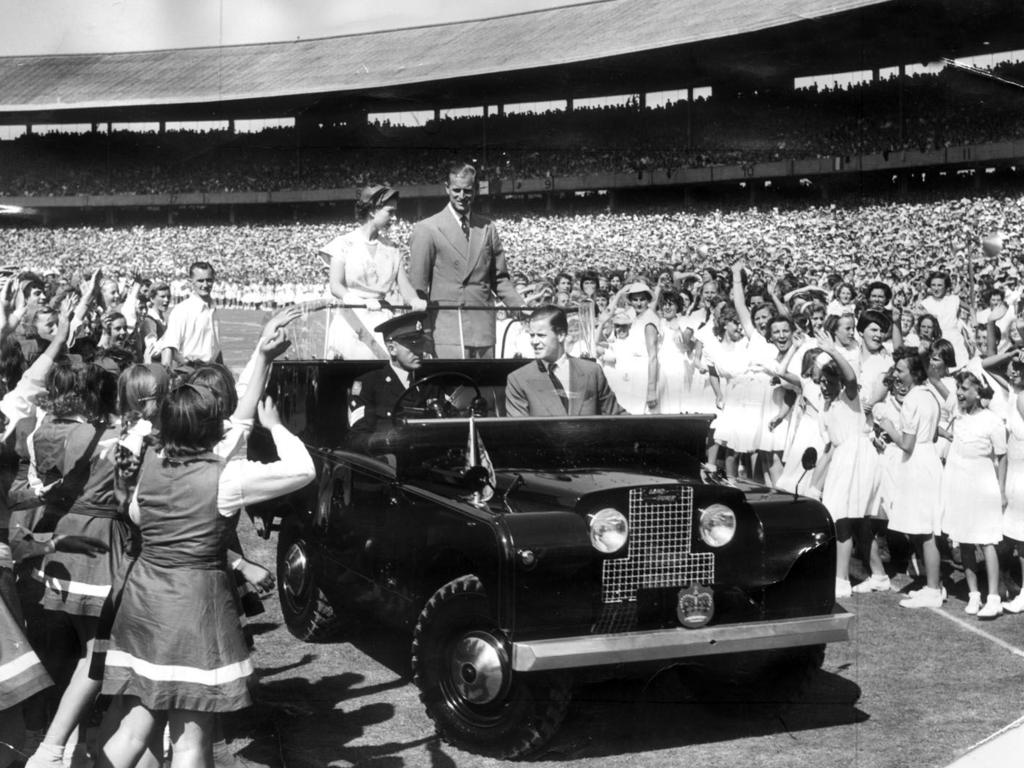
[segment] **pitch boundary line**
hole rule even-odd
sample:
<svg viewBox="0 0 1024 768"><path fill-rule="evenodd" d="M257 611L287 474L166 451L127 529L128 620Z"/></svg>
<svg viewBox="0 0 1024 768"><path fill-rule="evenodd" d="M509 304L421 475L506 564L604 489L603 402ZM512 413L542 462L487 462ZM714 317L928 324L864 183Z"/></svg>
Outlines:
<svg viewBox="0 0 1024 768"><path fill-rule="evenodd" d="M973 750L993 740L1007 732L1016 728L1024 724L1024 715L1016 720L1004 726L997 731L984 738L969 748L968 751Z"/></svg>
<svg viewBox="0 0 1024 768"><path fill-rule="evenodd" d="M1024 650L985 631L977 626L955 616L939 608L930 608L930 610L953 622L968 631L977 635L985 638L1015 655L1024 658Z"/></svg>
<svg viewBox="0 0 1024 768"><path fill-rule="evenodd" d="M954 616L940 608L930 608L931 611L947 619L968 631L990 641L1014 655L1024 658L1024 650L1013 645L958 617ZM1024 715L1016 720L1004 726L970 746L949 765L956 765L977 749L988 743L1017 728L1024 725Z"/></svg>

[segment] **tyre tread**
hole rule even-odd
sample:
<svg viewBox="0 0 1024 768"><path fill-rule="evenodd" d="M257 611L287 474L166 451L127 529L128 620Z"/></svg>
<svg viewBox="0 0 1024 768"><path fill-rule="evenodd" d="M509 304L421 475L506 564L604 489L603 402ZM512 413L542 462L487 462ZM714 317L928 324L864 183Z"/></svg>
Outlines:
<svg viewBox="0 0 1024 768"><path fill-rule="evenodd" d="M315 581L313 581L310 598L311 606L297 615L291 615L285 604L284 598L279 596L283 617L287 627L293 636L305 642L318 643L333 639L337 635L340 625L340 619L331 603ZM277 575L279 589L283 589L283 575L281 571L281 552L287 549L290 536L302 537L302 530L297 526L293 525L282 529L278 544L279 548ZM315 568L310 571L315 573Z"/></svg>
<svg viewBox="0 0 1024 768"><path fill-rule="evenodd" d="M424 689L426 682L423 677L422 642L425 628L448 600L463 594L487 595L484 586L475 575L468 574L449 581L432 594L424 606L416 623L412 644L412 661L413 679L420 692L419 697L442 740L450 745L500 759L515 759L525 757L535 752L548 742L561 726L571 700L571 680L568 675L547 675L548 687L547 694L538 710L537 715L506 740L492 746L464 742L460 739L451 737L432 710L432 702Z"/></svg>

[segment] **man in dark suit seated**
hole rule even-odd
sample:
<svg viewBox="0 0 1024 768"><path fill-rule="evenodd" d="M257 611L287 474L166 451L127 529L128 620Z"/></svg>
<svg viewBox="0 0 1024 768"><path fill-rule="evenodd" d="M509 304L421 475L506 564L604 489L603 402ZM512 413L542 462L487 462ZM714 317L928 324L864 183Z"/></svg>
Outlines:
<svg viewBox="0 0 1024 768"><path fill-rule="evenodd" d="M426 338L422 329L428 314L422 310L391 318L375 327L374 332L382 334L390 360L387 365L357 378L353 383L349 407L349 445L355 450L365 449L370 434L376 431L388 429L393 423L393 409L397 400L412 384L415 371L421 367Z"/></svg>
<svg viewBox="0 0 1024 768"><path fill-rule="evenodd" d="M529 323L529 338L537 360L509 374L506 386L506 410L508 416L552 416L617 415L625 412L619 405L599 365L591 361L567 356L565 349L568 327L566 314L560 307L545 305L533 311Z"/></svg>

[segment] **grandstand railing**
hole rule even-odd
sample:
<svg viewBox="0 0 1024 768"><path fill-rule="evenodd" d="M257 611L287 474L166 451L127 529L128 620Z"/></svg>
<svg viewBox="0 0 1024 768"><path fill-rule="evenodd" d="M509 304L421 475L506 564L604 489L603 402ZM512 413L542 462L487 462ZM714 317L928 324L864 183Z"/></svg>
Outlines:
<svg viewBox="0 0 1024 768"><path fill-rule="evenodd" d="M490 180L488 194L501 196L616 189L699 185L785 178L809 178L841 174L901 171L940 166L958 168L994 163L1012 163L1024 158L1023 140L956 146L930 151L901 150L888 153L783 160L742 165L719 165L696 168L650 169L628 173L605 173L534 178ZM352 189L335 189L196 193L85 195L43 197L33 196L0 197L0 203L38 208L119 208L297 204L348 201L352 198ZM398 186L402 199L435 198L440 196L440 185Z"/></svg>

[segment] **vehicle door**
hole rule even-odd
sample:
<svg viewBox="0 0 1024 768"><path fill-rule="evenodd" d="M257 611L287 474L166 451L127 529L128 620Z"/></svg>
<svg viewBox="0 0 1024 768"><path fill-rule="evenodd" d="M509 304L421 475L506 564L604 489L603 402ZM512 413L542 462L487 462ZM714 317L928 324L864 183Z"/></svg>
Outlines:
<svg viewBox="0 0 1024 768"><path fill-rule="evenodd" d="M333 584L346 600L363 601L370 599L387 583L386 551L388 547L386 513L394 473L385 465L377 466L371 461L362 462L343 459L334 465L321 492L318 513L325 532L325 564L333 573Z"/></svg>

